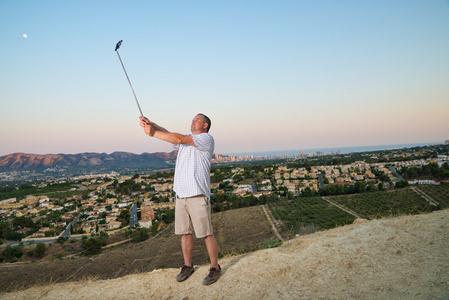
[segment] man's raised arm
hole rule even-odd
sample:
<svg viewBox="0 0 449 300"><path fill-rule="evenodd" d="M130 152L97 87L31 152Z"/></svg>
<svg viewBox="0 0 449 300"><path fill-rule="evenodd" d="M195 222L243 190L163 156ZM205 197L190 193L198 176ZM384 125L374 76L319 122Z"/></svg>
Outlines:
<svg viewBox="0 0 449 300"><path fill-rule="evenodd" d="M169 132L169 131L153 122L149 121L149 119L145 117L139 116L141 117L139 117L141 121L140 124L143 128L145 124L150 125L156 130L159 131L165 132Z"/></svg>
<svg viewBox="0 0 449 300"><path fill-rule="evenodd" d="M145 133L150 136L155 137L161 140L174 144L184 144L188 145L195 146L195 144L192 137L188 135L181 135L183 134L169 132L169 131L153 122L150 122L146 117L140 117L140 126L144 128Z"/></svg>

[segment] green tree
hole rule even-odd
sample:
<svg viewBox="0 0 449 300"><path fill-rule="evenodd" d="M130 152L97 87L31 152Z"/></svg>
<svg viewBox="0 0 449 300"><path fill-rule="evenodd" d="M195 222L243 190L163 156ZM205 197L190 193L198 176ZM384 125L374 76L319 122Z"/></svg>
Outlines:
<svg viewBox="0 0 449 300"><path fill-rule="evenodd" d="M366 183L363 181L358 181L354 184L355 190L355 192L358 193L365 193L366 191Z"/></svg>
<svg viewBox="0 0 449 300"><path fill-rule="evenodd" d="M46 236L44 237L50 237L55 236L55 232L51 230L47 230L49 231L45 231L44 235Z"/></svg>
<svg viewBox="0 0 449 300"><path fill-rule="evenodd" d="M309 197L313 196L314 193L313 192L311 188L309 187L307 187L302 191L301 196L304 197Z"/></svg>
<svg viewBox="0 0 449 300"><path fill-rule="evenodd" d="M8 222L0 221L0 239L4 239L11 234L13 230Z"/></svg>
<svg viewBox="0 0 449 300"><path fill-rule="evenodd" d="M408 181L403 180L399 180L401 181L396 182L395 187L398 188L403 188L408 186L409 185Z"/></svg>
<svg viewBox="0 0 449 300"><path fill-rule="evenodd" d="M101 232L100 233L100 237L103 242L103 246L104 245L106 244L106 240L109 238L109 234L103 231Z"/></svg>
<svg viewBox="0 0 449 300"><path fill-rule="evenodd" d="M17 228L22 228L29 227L29 228L33 227L34 223L31 219L24 216L20 216L22 217L15 217L12 222L14 227Z"/></svg>
<svg viewBox="0 0 449 300"><path fill-rule="evenodd" d="M63 244L67 241L68 237L65 238L61 236L59 238L58 236L57 243L58 243L62 245Z"/></svg>
<svg viewBox="0 0 449 300"><path fill-rule="evenodd" d="M6 237L7 240L19 241L23 238L23 234L15 231L11 231Z"/></svg>
<svg viewBox="0 0 449 300"><path fill-rule="evenodd" d="M22 247L20 246L15 246L13 247L9 245L8 246L7 245L2 253L2 256L6 259L19 258L23 255Z"/></svg>
<svg viewBox="0 0 449 300"><path fill-rule="evenodd" d="M131 229L127 229L127 231L126 229L124 233L126 237L127 238L131 238L132 234L132 230Z"/></svg>
<svg viewBox="0 0 449 300"><path fill-rule="evenodd" d="M368 184L366 190L369 192L373 192L377 190L374 182L372 181L368 182Z"/></svg>
<svg viewBox="0 0 449 300"><path fill-rule="evenodd" d="M14 256L13 247L9 245L7 245L4 250L3 249L2 256L6 259L10 259Z"/></svg>
<svg viewBox="0 0 449 300"><path fill-rule="evenodd" d="M82 245L84 249L83 254L87 256L95 255L101 253L101 249L103 244L103 242L101 238L91 238L83 240L83 241Z"/></svg>
<svg viewBox="0 0 449 300"><path fill-rule="evenodd" d="M173 210L166 210L161 213L161 219L166 223L170 223L174 221L175 213L175 211Z"/></svg>
<svg viewBox="0 0 449 300"><path fill-rule="evenodd" d="M144 241L148 239L150 235L150 233L148 229L146 228L140 228L132 235L132 239L134 243L136 243Z"/></svg>
<svg viewBox="0 0 449 300"><path fill-rule="evenodd" d="M159 222L155 221L153 222L152 223L151 230L151 234L154 235L156 235L158 231L159 226Z"/></svg>
<svg viewBox="0 0 449 300"><path fill-rule="evenodd" d="M46 245L43 243L38 243L35 248L34 251L34 256L38 258L42 258L45 254L46 250Z"/></svg>
<svg viewBox="0 0 449 300"><path fill-rule="evenodd" d="M121 221L123 226L127 226L129 224L130 220L130 213L129 209L123 209L120 213L118 217L118 220Z"/></svg>
<svg viewBox="0 0 449 300"><path fill-rule="evenodd" d="M341 184L337 184L339 185L336 185L336 194L339 195L345 194L345 186Z"/></svg>

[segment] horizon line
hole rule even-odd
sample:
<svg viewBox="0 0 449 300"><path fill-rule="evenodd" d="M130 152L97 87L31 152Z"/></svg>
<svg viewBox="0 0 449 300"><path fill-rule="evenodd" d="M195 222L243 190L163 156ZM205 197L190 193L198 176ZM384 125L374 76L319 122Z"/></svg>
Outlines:
<svg viewBox="0 0 449 300"><path fill-rule="evenodd" d="M351 151L351 153L388 150L422 146L445 145L445 142L426 142L424 143L415 143L393 144L369 145L350 146L334 147L306 148L301 149L299 148L295 149L283 150L269 150L247 151L243 152L223 153L218 153L214 152L214 154L236 156L256 155L260 156L262 153L274 155L292 155L292 152L314 151L325 150L334 152L339 150L355 148L386 147L385 149L369 150ZM89 151L74 153L44 153L46 154L38 153L14 152L0 156L7 156L15 154L36 155L73 155L89 153L101 154L105 154L110 155L114 153L126 153L138 155L146 154L167 153L171 153L177 150L175 150L168 152L164 151L148 152L137 153L128 151L122 151L119 150L108 153L109 152L97 152ZM281 153L279 154L273 154L275 153ZM311 152L305 152L308 153L313 153Z"/></svg>

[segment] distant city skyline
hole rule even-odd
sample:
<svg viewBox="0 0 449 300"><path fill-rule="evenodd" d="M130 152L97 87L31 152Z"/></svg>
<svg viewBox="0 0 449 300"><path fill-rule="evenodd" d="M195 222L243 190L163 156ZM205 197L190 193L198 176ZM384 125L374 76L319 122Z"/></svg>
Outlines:
<svg viewBox="0 0 449 300"><path fill-rule="evenodd" d="M238 153L230 153L230 155L269 155L295 154L302 153L307 154L321 152L333 154L333 153L340 154L346 154L360 152L380 151L385 150L390 150L404 148L408 148L420 146L424 146L445 144L441 142L435 142L433 143L423 143L401 144L379 145L371 145L351 147L330 147L322 148L300 149L293 149L273 151L261 151Z"/></svg>
<svg viewBox="0 0 449 300"><path fill-rule="evenodd" d="M185 134L189 133L190 122L197 113L204 113L212 119L211 133L215 139L215 152L224 154L303 149L336 148L397 144L444 143L449 137L449 24L449 1L443 1L320 1L279 1L275 2L243 1L209 2L113 1L23 1L3 0L0 6L0 156L18 152L44 154L123 151L134 153L171 152L170 145L145 135L138 124L139 112L114 48L117 42L123 39L120 54L145 115L168 130Z"/></svg>

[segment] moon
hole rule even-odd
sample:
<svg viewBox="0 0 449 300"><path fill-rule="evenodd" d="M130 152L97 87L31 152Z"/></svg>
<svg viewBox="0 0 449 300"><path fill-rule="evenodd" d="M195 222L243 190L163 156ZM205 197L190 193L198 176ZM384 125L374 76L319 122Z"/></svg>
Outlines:
<svg viewBox="0 0 449 300"><path fill-rule="evenodd" d="M25 38L27 38L27 34L24 33L22 36Z"/></svg>

